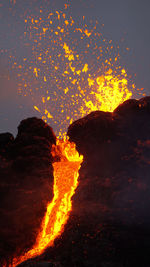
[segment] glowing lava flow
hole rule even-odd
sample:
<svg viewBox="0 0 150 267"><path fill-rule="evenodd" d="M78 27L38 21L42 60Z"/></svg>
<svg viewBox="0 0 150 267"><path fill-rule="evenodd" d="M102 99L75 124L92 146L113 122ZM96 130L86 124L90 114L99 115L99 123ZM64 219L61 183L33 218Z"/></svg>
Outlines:
<svg viewBox="0 0 150 267"><path fill-rule="evenodd" d="M53 163L54 173L54 196L52 202L48 204L46 214L44 219L42 225L40 232L38 235L36 242L33 248L23 255L19 257L14 259L11 266L16 266L22 262L28 259L36 256L41 254L48 246L52 246L56 237L57 237L62 233L64 225L65 225L69 216L69 212L71 211L72 206L71 199L73 195L78 184L78 179L80 166L83 160L83 156L78 154L76 150L75 144L68 141L63 141L57 140L57 145L53 147L52 155L57 157L60 161Z"/></svg>

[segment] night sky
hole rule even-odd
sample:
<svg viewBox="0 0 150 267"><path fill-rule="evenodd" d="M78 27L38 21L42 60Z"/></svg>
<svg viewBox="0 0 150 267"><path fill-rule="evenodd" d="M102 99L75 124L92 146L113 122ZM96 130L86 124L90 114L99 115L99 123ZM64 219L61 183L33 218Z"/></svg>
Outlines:
<svg viewBox="0 0 150 267"><path fill-rule="evenodd" d="M16 130L19 123L22 119L33 116L39 116L39 113L33 109L33 104L31 99L29 96L25 97L18 95L18 91L17 72L12 67L9 56L14 55L17 62L19 63L24 52L24 47L22 44L23 36L25 28L25 21L26 16L38 14L41 7L44 13L64 10L64 5L68 3L67 11L77 22L81 17L85 16L87 23L91 20L98 20L100 25L105 24L102 28L103 34L107 39L113 40L113 43L120 46L121 64L136 85L136 88L144 88L144 93L149 96L150 90L149 86L150 82L150 77L149 73L150 69L150 52L149 48L150 38L150 1L148 0L75 0L71 1L57 0L18 0L14 1L8 0L0 0L0 49L1 53L0 64L0 132L4 132L9 131L16 135ZM136 92L134 92L132 97L140 98ZM31 52L29 47L27 52L29 57ZM129 51L125 51L125 47L129 48Z"/></svg>

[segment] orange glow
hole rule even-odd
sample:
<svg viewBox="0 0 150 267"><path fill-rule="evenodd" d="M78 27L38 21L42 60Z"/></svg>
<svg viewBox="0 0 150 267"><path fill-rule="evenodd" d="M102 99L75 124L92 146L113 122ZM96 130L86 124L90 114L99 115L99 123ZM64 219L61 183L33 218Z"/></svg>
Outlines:
<svg viewBox="0 0 150 267"><path fill-rule="evenodd" d="M98 24L87 26L84 15L81 23L76 23L72 17L67 14L67 9L69 5L65 4L65 12L59 11L50 12L47 17L41 7L40 15L28 15L25 19L25 29L24 34L25 38L24 42L26 47L32 48L32 55L22 59L22 64L14 62L12 67L18 69L18 90L19 94L26 96L30 95L33 103L33 109L39 113L43 120L52 126L57 136L63 138L66 134L66 130L69 124L95 110L112 111L120 104L124 101L132 97L132 92L136 87L129 79L126 70L120 66L119 62L120 58L119 50L119 46L115 47L112 40L106 40L101 32L101 28L97 30ZM76 150L74 143L57 139L57 145L53 147L52 155L60 157L60 161L53 163L54 173L54 184L53 188L54 196L52 201L48 204L46 213L33 248L23 255L15 258L11 266L14 267L26 260L41 254L48 246L52 246L56 238L62 233L69 216L72 206L71 199L78 185L78 179L80 166L83 160L83 156L80 156ZM55 125L60 127L55 129ZM17 0L13 0L14 4Z"/></svg>
<svg viewBox="0 0 150 267"><path fill-rule="evenodd" d="M120 48L114 44L112 40L108 40L103 37L102 29L99 26L97 21L89 25L85 24L85 16L81 22L76 22L69 14L57 10L46 17L41 9L40 16L31 15L25 19L25 42L29 42L28 45L32 47L32 55L20 64L14 63L14 68L18 68L18 90L19 94L26 96L30 95L33 101L33 106L45 122L49 123L53 128L58 138L63 138L66 134L67 128L71 122L80 118L95 110L112 111L120 104L124 101L132 97L132 93L135 89L135 86L129 77L125 69L120 66Z"/></svg>
<svg viewBox="0 0 150 267"><path fill-rule="evenodd" d="M92 111L100 110L108 112L112 112L116 107L124 101L132 97L132 92L128 90L128 83L126 71L123 68L120 73L124 75L117 76L114 75L112 69L110 69L105 73L106 74L99 77L97 77L96 81L95 81L91 79L88 80L89 86L90 87L95 86L96 90L91 92L94 96L94 97L93 101L89 100L84 100L85 106L89 109L90 113Z"/></svg>
<svg viewBox="0 0 150 267"><path fill-rule="evenodd" d="M68 141L57 140L57 145L53 147L52 151L52 155L55 156L60 157L60 161L53 163L54 173L54 185L53 189L54 195L52 202L49 203L47 207L47 211L44 218L39 232L34 247L22 256L14 258L13 262L10 266L14 267L26 260L41 254L48 246L52 246L56 237L58 237L62 233L64 226L68 220L69 214L72 208L72 204L71 199L77 187L78 183L78 179L80 166L83 160L83 156L78 154L76 150L75 144Z"/></svg>

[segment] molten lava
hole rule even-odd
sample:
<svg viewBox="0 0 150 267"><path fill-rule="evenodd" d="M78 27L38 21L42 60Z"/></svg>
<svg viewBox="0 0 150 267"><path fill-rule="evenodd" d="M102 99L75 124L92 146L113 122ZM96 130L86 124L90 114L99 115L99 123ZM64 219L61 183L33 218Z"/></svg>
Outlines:
<svg viewBox="0 0 150 267"><path fill-rule="evenodd" d="M29 57L23 57L21 61L12 63L18 74L18 93L23 96L31 98L33 107L39 114L45 122L47 122L55 131L56 135L60 138L64 137L68 127L72 122L82 117L95 110L112 111L120 104L131 97L134 90L135 86L127 72L120 64L120 48L114 44L112 40L108 40L104 38L101 26L98 22L92 22L87 24L84 16L80 22L74 19L67 10L47 13L41 9L39 15L33 15L25 16L25 28L23 44L31 47L32 53Z"/></svg>
<svg viewBox="0 0 150 267"><path fill-rule="evenodd" d="M69 216L69 212L71 211L72 207L71 199L77 187L78 183L78 179L80 166L83 160L83 156L78 154L76 150L75 144L68 141L63 141L57 140L57 145L53 147L52 153L53 157L56 157L58 161L53 163L54 173L54 189L53 187L54 195L53 200L48 204L46 213L42 223L41 228L38 234L37 239L33 248L23 255L14 259L11 266L16 266L22 262L28 259L36 256L41 254L48 246L52 246L56 237L57 237L61 234Z"/></svg>
<svg viewBox="0 0 150 267"><path fill-rule="evenodd" d="M61 11L46 13L41 8L38 16L30 15L25 18L25 31L23 40L25 47L30 46L33 54L28 57L23 57L21 63L13 62L13 68L17 68L18 74L18 90L19 94L31 97L34 109L40 113L43 120L49 123L55 130L55 126L59 125L55 132L57 136L63 137L69 124L95 110L112 111L120 104L124 101L130 98L135 87L129 80L125 69L121 67L119 62L120 58L119 47L115 48L112 40L106 40L103 35L97 24L91 24L88 29L84 15L81 23L77 22L68 14ZM57 145L53 147L52 153L54 158L61 159L53 163L54 173L54 196L52 202L48 204L46 213L33 248L23 255L14 259L12 266L16 266L23 261L41 254L48 246L52 246L56 237L60 235L67 220L72 207L71 199L78 184L78 172L83 159L77 152L74 144L67 141L62 141L58 140Z"/></svg>

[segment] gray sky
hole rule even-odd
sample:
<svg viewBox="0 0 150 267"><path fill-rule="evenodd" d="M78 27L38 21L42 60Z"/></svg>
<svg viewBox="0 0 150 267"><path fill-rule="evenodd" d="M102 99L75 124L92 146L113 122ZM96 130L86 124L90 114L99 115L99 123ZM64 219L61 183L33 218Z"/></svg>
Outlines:
<svg viewBox="0 0 150 267"><path fill-rule="evenodd" d="M77 20L84 15L90 22L90 19L94 20L98 19L102 25L104 23L103 32L107 39L112 39L114 43L119 44L120 47L129 47L130 49L128 53L121 53L121 64L133 78L137 88L144 88L145 94L150 95L150 77L149 73L150 69L150 50L149 46L150 42L150 0L75 0L71 1L57 0L16 0L16 4L13 4L11 0L1 0L0 9L0 48L1 52L0 65L0 132L10 131L15 134L17 126L22 119L33 116L39 116L39 113L33 110L31 99L23 97L18 97L17 90L17 76L14 70L12 71L8 55L14 53L19 63L21 55L22 56L24 48L20 46L24 30L24 16L31 14L36 14L41 7L45 12L63 9L65 2L70 4L69 10L70 14Z"/></svg>

